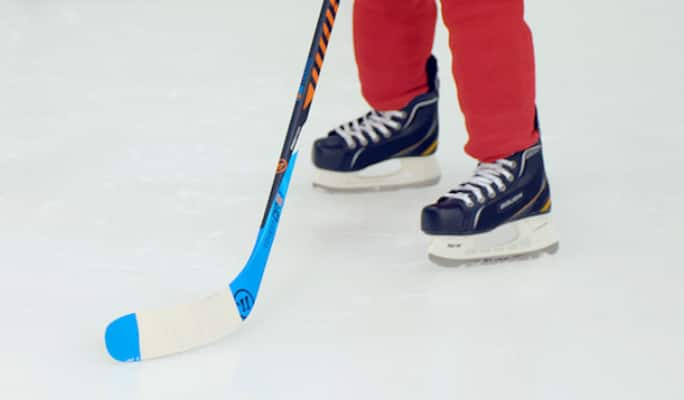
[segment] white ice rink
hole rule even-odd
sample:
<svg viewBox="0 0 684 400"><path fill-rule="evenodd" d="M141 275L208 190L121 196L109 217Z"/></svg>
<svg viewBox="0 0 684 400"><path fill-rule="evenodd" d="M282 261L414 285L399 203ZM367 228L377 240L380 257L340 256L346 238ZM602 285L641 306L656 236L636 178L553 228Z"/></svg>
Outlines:
<svg viewBox="0 0 684 400"><path fill-rule="evenodd" d="M256 309L244 329L214 345L176 356L137 364L118 364L106 355L102 337L107 321L132 310L192 300L228 283L246 261L255 238L320 5L319 0L262 1L0 0L0 399L378 399L671 400L684 398L684 264L682 254L684 135L684 8L679 0L528 1L528 18L535 34L538 68L538 97L556 222L561 236L561 251L554 257L473 267L443 268L428 263L425 238L419 230L419 209L472 173L475 164L461 152L466 136L450 74L446 30L439 25L435 47L442 71L442 133L439 157L446 174L436 187L385 193L333 195L311 188L310 144L331 127L364 111L353 56L350 0L343 1L312 113L302 135L301 154Z"/></svg>

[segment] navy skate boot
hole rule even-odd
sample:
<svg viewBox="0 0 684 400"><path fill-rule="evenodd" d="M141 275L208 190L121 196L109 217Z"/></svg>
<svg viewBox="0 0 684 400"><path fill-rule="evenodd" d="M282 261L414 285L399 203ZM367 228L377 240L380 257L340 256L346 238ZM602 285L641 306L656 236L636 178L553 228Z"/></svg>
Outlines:
<svg viewBox="0 0 684 400"><path fill-rule="evenodd" d="M312 157L315 168L313 182L314 186L330 190L340 190L359 191L398 188L408 186L422 186L438 183L441 173L435 155L438 143L438 94L437 63L435 57L430 57L426 66L428 76L429 92L414 98L404 109L391 111L372 111L357 119L340 126L332 131L326 137L316 140L313 146Z"/></svg>
<svg viewBox="0 0 684 400"><path fill-rule="evenodd" d="M436 263L446 265L458 265L475 261L505 258L546 252L553 253L558 249L558 241L551 219L551 200L549 184L545 173L541 141L527 149L491 163L480 163L475 170L474 176L432 204L425 207L422 212L421 225L424 232L433 238L428 251L430 258Z"/></svg>

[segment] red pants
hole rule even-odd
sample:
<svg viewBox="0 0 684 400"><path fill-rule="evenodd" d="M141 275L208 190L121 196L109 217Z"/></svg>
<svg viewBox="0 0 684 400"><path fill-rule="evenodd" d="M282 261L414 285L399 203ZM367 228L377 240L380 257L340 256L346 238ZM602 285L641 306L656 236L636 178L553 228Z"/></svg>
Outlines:
<svg viewBox="0 0 684 400"><path fill-rule="evenodd" d="M535 77L534 54L531 32L524 19L523 0L441 0L443 19L450 33L450 46L453 57L452 71L457 85L460 105L465 117L469 140L465 148L466 152L480 161L489 161L508 156L534 144L539 138L534 128L535 100ZM436 0L355 0L354 13L354 31L356 56L363 94L372 107L379 110L402 109L412 98L427 91L425 64L432 50L437 14Z"/></svg>

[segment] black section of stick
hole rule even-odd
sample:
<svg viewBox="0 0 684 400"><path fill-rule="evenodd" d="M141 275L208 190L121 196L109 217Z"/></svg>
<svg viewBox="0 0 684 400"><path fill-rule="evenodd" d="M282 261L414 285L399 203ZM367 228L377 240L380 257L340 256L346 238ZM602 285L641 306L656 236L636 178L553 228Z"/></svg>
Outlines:
<svg viewBox="0 0 684 400"><path fill-rule="evenodd" d="M308 117L310 109L310 104L305 107L305 103L309 84L316 86L312 76L312 69L316 67L319 73L322 68L322 63L325 53L320 47L320 43L321 39L325 40L323 30L323 25L327 23L330 31L332 33L333 24L328 21L327 13L330 12L333 17L337 14L333 6L332 1L339 5L339 0L324 0L310 48L305 68L290 121L285 138L278 163L278 167L273 182L260 227L264 227L269 213L274 201L285 171L281 170L281 165L288 166L301 130ZM319 54L321 61L320 67L316 65L316 58Z"/></svg>

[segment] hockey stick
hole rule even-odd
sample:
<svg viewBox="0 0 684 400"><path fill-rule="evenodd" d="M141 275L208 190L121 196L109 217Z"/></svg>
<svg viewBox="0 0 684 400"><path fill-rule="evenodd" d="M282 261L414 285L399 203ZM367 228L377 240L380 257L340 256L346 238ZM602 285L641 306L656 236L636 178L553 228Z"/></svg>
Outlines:
<svg viewBox="0 0 684 400"><path fill-rule="evenodd" d="M275 236L297 155L295 149L300 132L308 116L339 5L339 0L324 0L301 83L264 214L253 250L244 268L227 287L202 300L193 303L172 307L139 312L122 316L109 324L105 333L106 348L111 357L122 362L150 359L184 351L215 341L239 328L249 315L257 297L265 268Z"/></svg>

